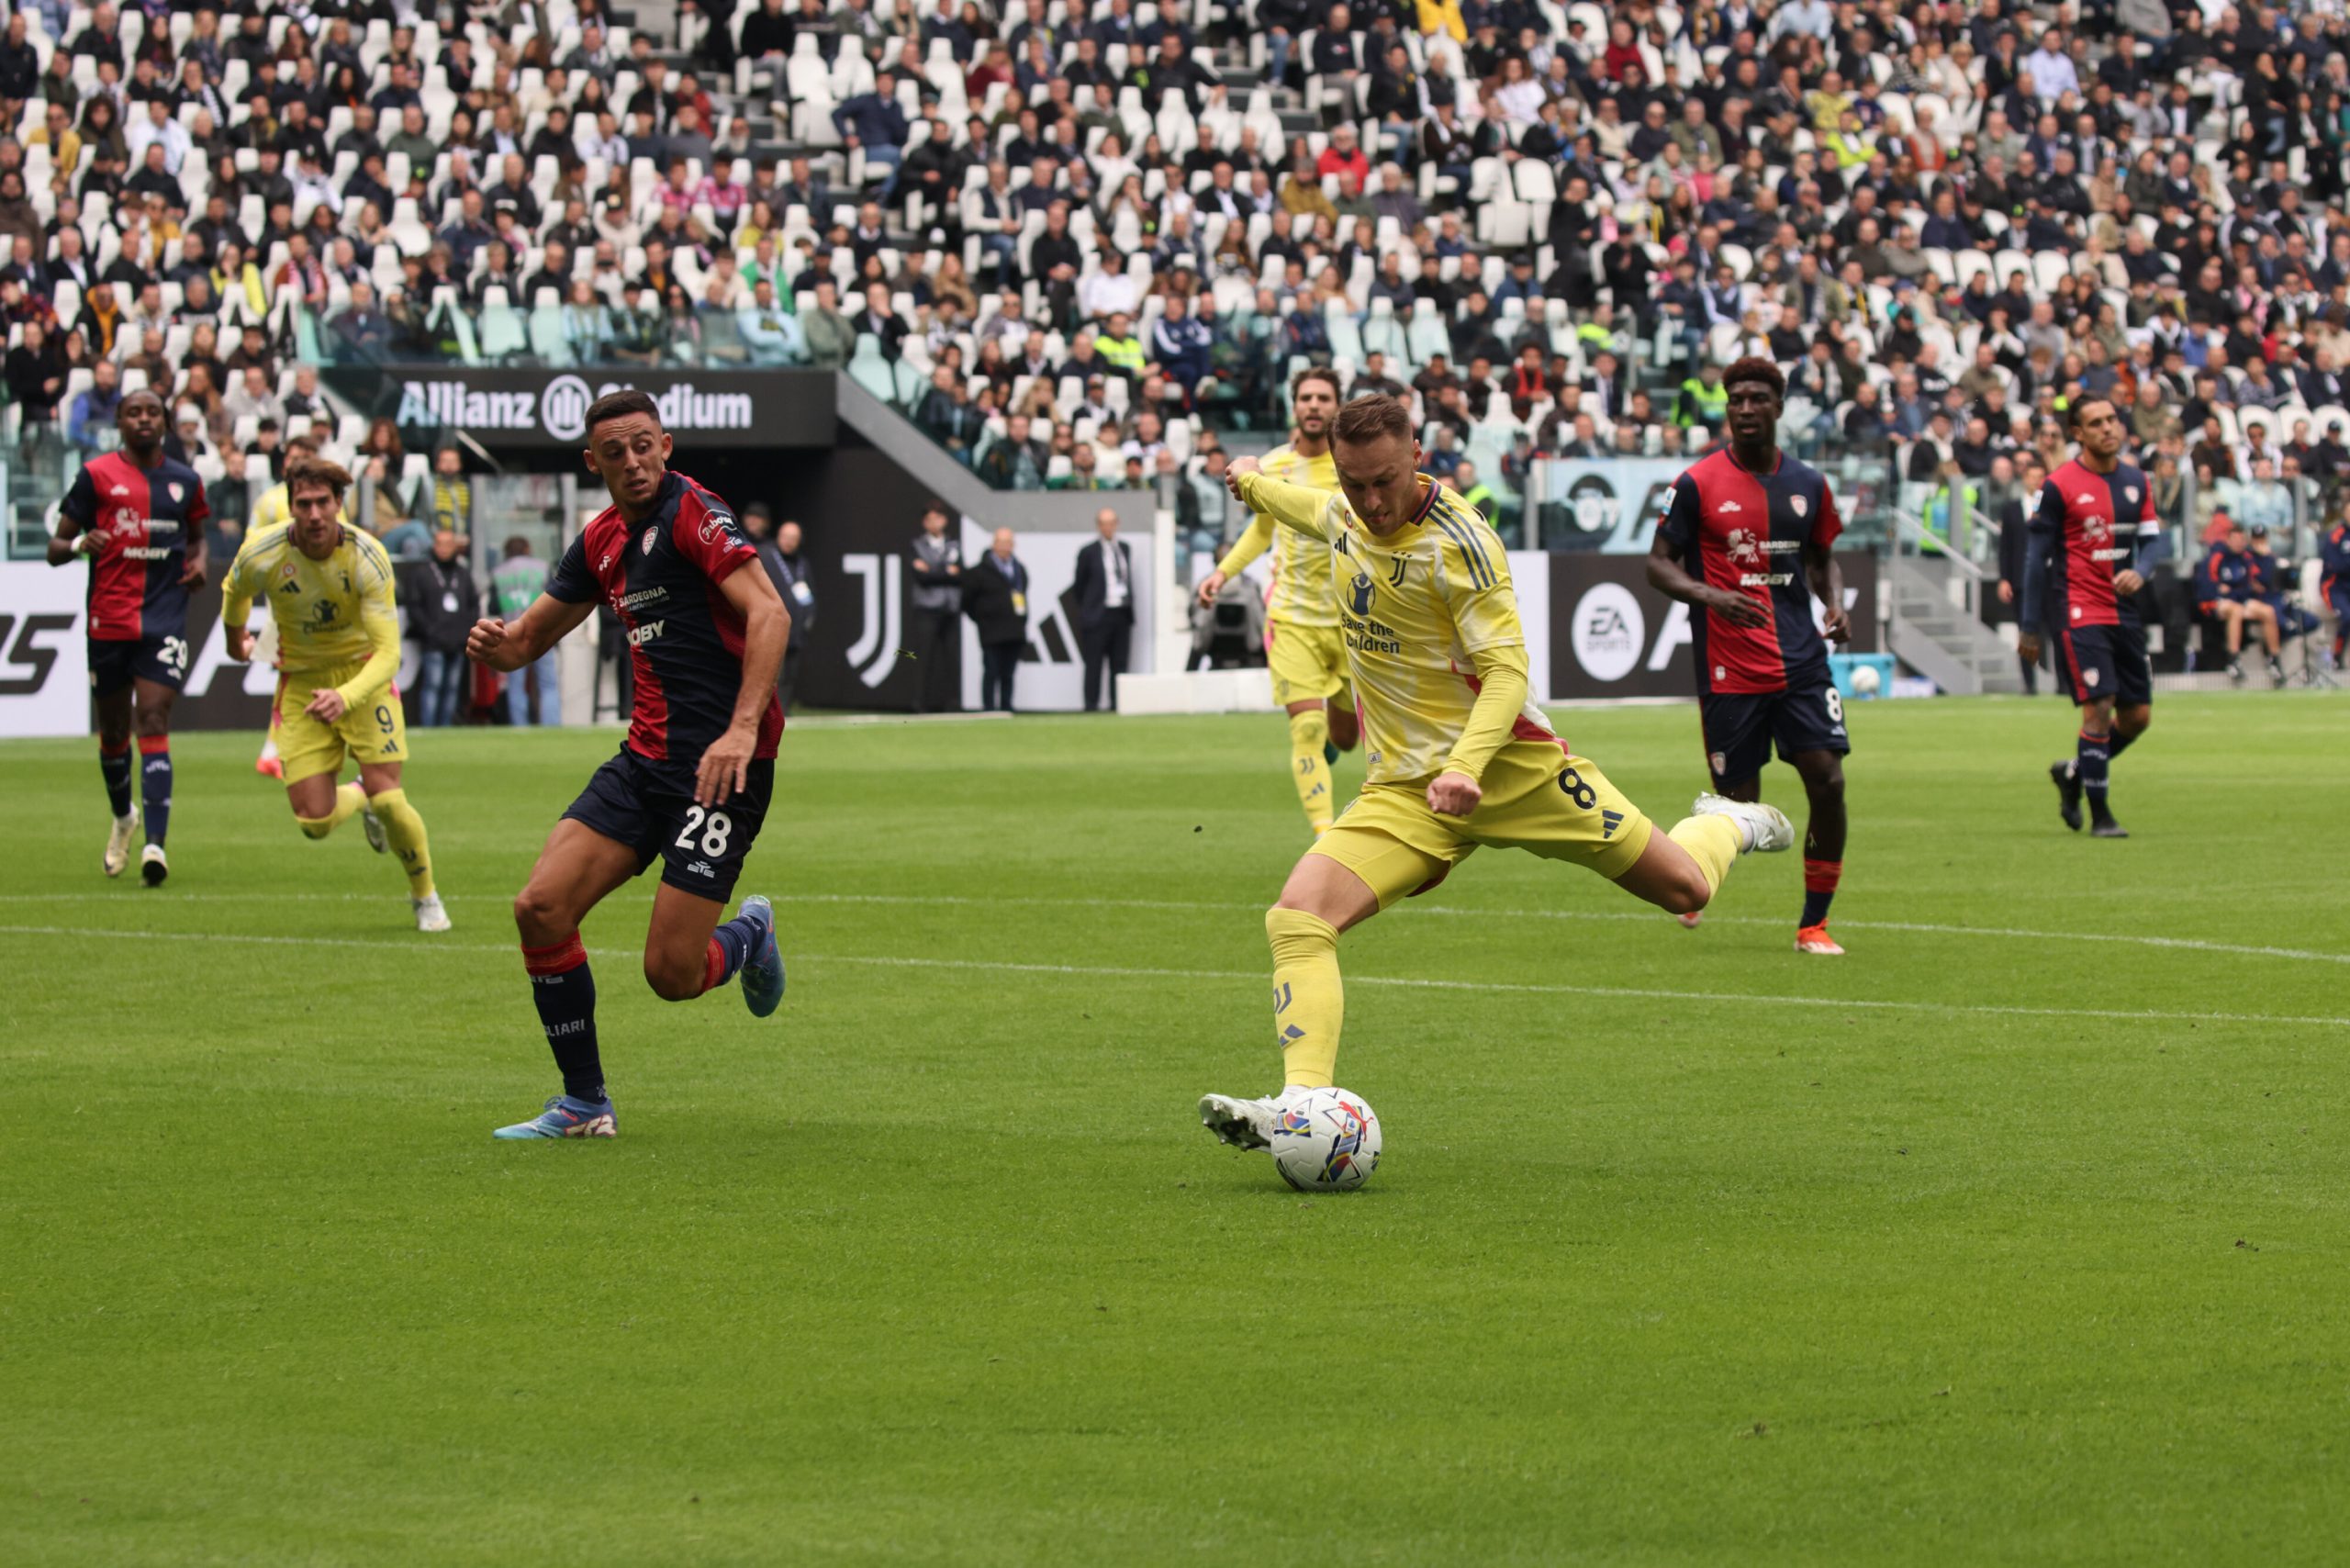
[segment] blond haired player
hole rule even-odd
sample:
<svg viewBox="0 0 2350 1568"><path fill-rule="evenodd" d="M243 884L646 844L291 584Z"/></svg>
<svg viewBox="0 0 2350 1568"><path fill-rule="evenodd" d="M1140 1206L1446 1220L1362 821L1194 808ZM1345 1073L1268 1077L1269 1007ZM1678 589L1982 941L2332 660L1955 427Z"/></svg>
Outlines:
<svg viewBox="0 0 2350 1568"><path fill-rule="evenodd" d="M413 914L420 932L446 931L451 922L434 888L426 828L401 788L406 750L404 716L394 681L401 656L391 560L378 541L339 521L352 476L337 465L307 457L290 462L286 474L292 521L250 534L225 582L221 617L229 657L241 663L252 657L255 638L247 624L254 599L267 599L277 634L283 676L276 700L287 799L304 834L321 840L362 810L371 810L386 842L369 841L397 853L409 881ZM347 752L360 766L357 783L335 784Z"/></svg>
<svg viewBox="0 0 2350 1568"><path fill-rule="evenodd" d="M1273 577L1266 601L1266 648L1275 700L1288 712L1292 756L1291 777L1309 823L1317 835L1329 828L1336 810L1331 768L1339 751L1352 751L1360 733L1350 693L1327 553L1304 536L1277 528L1271 516L1259 510L1214 570L1198 585L1201 606L1211 606L1230 579L1270 547L1274 554ZM1328 437L1341 400L1335 374L1324 368L1300 370L1291 385L1295 430L1292 442L1269 452L1256 465L1269 478L1326 492L1337 488Z"/></svg>
<svg viewBox="0 0 2350 1568"><path fill-rule="evenodd" d="M1477 512L1417 470L1421 454L1404 404L1377 395L1348 402L1334 422L1334 459L1341 493L1324 494L1268 478L1244 459L1228 480L1236 495L1321 550L1330 568L1368 751L1368 778L1362 792L1295 866L1266 921L1273 958L1274 1033L1284 1059L1284 1091L1265 1100L1208 1095L1199 1103L1203 1123L1228 1144L1264 1148L1292 1092L1332 1085L1345 1007L1337 950L1338 934L1441 879L1480 845L1514 848L1589 868L1639 898L1677 913L1703 909L1741 852L1788 848L1793 827L1771 806L1700 795L1692 815L1662 834L1586 759L1572 753L1530 700L1528 651L1499 537Z"/></svg>

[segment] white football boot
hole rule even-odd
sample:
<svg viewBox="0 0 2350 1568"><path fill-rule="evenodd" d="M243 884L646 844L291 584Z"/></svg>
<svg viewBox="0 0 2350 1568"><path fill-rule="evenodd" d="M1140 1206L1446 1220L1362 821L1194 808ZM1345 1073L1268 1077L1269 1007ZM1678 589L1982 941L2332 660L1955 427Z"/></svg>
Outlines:
<svg viewBox="0 0 2350 1568"><path fill-rule="evenodd" d="M1286 1087L1275 1096L1256 1099L1208 1094L1200 1099L1199 1111L1203 1124L1224 1143L1246 1149L1267 1149L1291 1095L1311 1092Z"/></svg>
<svg viewBox="0 0 2350 1568"><path fill-rule="evenodd" d="M388 846L387 836L381 820L371 808L363 807L361 812L363 829L366 841L373 851L380 855L387 852Z"/></svg>
<svg viewBox="0 0 2350 1568"><path fill-rule="evenodd" d="M436 893L411 901L418 931L425 933L445 932L452 928L452 923L440 896Z"/></svg>
<svg viewBox="0 0 2350 1568"><path fill-rule="evenodd" d="M1738 801L1710 792L1698 795L1692 806L1692 815L1724 815L1738 823L1741 831L1741 852L1779 852L1791 848L1796 840L1793 824L1784 812L1765 803Z"/></svg>
<svg viewBox="0 0 2350 1568"><path fill-rule="evenodd" d="M128 868L132 840L140 819L135 803L130 812L113 820L102 862L104 872L108 878L118 878Z"/></svg>
<svg viewBox="0 0 2350 1568"><path fill-rule="evenodd" d="M169 876L169 868L164 849L162 846L151 843L145 846L141 855L140 868L143 880L150 887L161 886Z"/></svg>

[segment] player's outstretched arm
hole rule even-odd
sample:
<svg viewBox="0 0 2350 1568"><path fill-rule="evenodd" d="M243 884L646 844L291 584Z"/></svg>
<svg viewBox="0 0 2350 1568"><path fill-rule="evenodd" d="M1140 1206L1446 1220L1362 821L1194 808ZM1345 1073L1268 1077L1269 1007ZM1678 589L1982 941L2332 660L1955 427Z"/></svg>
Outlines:
<svg viewBox="0 0 2350 1568"><path fill-rule="evenodd" d="M1326 541L1329 537L1325 517L1332 494L1270 478L1251 465L1244 470L1236 463L1237 476L1230 485L1237 498L1253 510L1281 524Z"/></svg>
<svg viewBox="0 0 2350 1568"><path fill-rule="evenodd" d="M467 635L466 656L490 668L506 673L526 667L580 624L594 609L593 599L573 602L541 594L512 623L497 617L481 618Z"/></svg>
<svg viewBox="0 0 2350 1568"><path fill-rule="evenodd" d="M789 614L764 570L733 570L718 586L722 595L744 622L743 676L728 730L707 748L697 768L695 801L707 807L722 803L746 786L749 765L755 756L761 721L775 698L776 684L789 636Z"/></svg>
<svg viewBox="0 0 2350 1568"><path fill-rule="evenodd" d="M1274 523L1268 515L1255 512L1248 525L1208 577L1203 579L1198 588L1198 600L1203 606L1213 603L1228 581L1264 554L1270 546Z"/></svg>

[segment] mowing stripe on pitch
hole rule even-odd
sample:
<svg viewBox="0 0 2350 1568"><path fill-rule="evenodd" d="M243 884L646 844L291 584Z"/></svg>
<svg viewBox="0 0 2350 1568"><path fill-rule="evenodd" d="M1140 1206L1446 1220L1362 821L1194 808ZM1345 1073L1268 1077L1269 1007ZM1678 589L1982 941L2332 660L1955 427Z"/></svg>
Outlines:
<svg viewBox="0 0 2350 1568"><path fill-rule="evenodd" d="M2350 965L2350 953L2137 934L1970 926L1951 924L1837 919L1836 929L2063 943L2079 942ZM1262 914L1264 902L1016 896L908 895L872 893L778 893L769 895L774 904L856 904L995 908L1024 907ZM1607 910L1479 908L1414 902L1396 905L1386 915L1662 924L1662 912L1638 908ZM167 907L173 902L388 902L388 895L372 892L174 892L133 889L140 903ZM0 894L0 905L15 902L74 902L123 897L122 890ZM1706 924L1785 929L1789 921L1763 916L1709 916ZM510 894L444 894L444 902L510 901Z"/></svg>
<svg viewBox="0 0 2350 1568"><path fill-rule="evenodd" d="M1703 1002L2107 1020L2145 1023L2219 1023L2350 1027L2350 1017L2178 1011L2074 1008L1743 993L1736 997L1669 989L1526 982L1476 981L1348 974L1347 984L1469 992L1518 993ZM342 938L0 924L0 935L109 940L147 940L393 950L426 958L453 952L512 958L518 950L510 945L455 944L433 939ZM786 954L789 962L1095 978L1139 978L1263 982L1264 971L1199 969L853 955ZM588 948L592 957L624 959L639 957L634 948Z"/></svg>

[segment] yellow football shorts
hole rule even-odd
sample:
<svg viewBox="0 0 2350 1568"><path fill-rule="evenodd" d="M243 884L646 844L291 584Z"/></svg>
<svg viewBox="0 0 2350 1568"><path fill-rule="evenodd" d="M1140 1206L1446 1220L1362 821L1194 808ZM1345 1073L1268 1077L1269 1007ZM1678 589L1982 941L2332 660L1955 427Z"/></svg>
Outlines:
<svg viewBox="0 0 2350 1568"><path fill-rule="evenodd" d="M1339 627L1300 626L1269 620L1266 632L1267 653L1275 705L1284 707L1292 702L1312 700L1328 700L1346 690L1348 683L1347 655Z"/></svg>
<svg viewBox="0 0 2350 1568"><path fill-rule="evenodd" d="M370 702L349 706L339 722L330 724L304 711L316 690L341 685L359 672L360 662L334 668L286 674L281 680L277 702L280 729L278 742L287 784L316 775L339 773L346 754L362 764L402 763L408 759L403 707L396 687L388 686Z"/></svg>
<svg viewBox="0 0 2350 1568"><path fill-rule="evenodd" d="M1354 872L1374 891L1382 909L1439 882L1451 868L1481 846L1523 849L1542 857L1581 864L1612 880L1628 872L1648 846L1653 824L1588 759L1571 755L1555 743L1515 742L1505 745L1484 769L1481 803L1467 819L1439 816L1426 803L1427 782L1368 785L1309 852L1332 858Z"/></svg>

